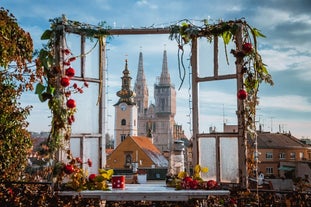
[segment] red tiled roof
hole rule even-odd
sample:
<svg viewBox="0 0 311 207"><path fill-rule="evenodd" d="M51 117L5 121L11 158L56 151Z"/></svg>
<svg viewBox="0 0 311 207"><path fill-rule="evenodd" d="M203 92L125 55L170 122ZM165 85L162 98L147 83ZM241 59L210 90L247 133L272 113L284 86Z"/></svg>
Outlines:
<svg viewBox="0 0 311 207"><path fill-rule="evenodd" d="M168 166L168 162L166 158L162 155L159 149L152 143L151 139L147 137L137 136L131 136L131 137L136 144L148 155L153 162L159 166L165 167Z"/></svg>
<svg viewBox="0 0 311 207"><path fill-rule="evenodd" d="M106 155L112 154L111 153L115 150L113 149L106 149Z"/></svg>
<svg viewBox="0 0 311 207"><path fill-rule="evenodd" d="M260 132L262 133L258 133L257 141L258 145L258 148L296 148L311 147L303 143L298 139L293 136L289 135L291 134L274 133Z"/></svg>

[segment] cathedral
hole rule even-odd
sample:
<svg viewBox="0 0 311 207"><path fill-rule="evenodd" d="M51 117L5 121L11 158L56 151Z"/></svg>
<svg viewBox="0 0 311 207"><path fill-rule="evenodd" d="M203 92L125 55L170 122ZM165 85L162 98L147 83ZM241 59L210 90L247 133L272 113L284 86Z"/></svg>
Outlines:
<svg viewBox="0 0 311 207"><path fill-rule="evenodd" d="M157 79L154 85L154 103L149 104L149 94L147 85L147 81L145 77L143 62L143 52L139 53L138 69L135 83L133 91L131 88L131 77L126 60L124 72L123 73L121 90L116 93L119 99L115 105L115 147L123 141L128 135L133 136L145 136L150 138L155 146L161 151L168 151L172 145L173 140L183 138L185 138L181 125L177 125L174 118L176 113L176 91L174 86L171 82L167 59L167 53L164 49L161 75Z"/></svg>

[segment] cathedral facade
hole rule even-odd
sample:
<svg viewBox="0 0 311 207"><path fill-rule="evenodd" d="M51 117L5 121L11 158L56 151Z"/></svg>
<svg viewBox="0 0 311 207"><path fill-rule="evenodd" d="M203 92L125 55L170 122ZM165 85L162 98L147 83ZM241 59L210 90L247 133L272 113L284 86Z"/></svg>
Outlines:
<svg viewBox="0 0 311 207"><path fill-rule="evenodd" d="M143 55L141 51L139 55L138 70L134 88L136 95L134 99L138 107L138 136L148 136L152 137L153 143L162 151L169 150L172 142L175 123L176 105L176 91L174 86L171 82L169 70L168 71L167 53L164 49L163 57L162 68L160 76L154 85L154 104L149 104L149 96L146 77L145 79L143 60Z"/></svg>
<svg viewBox="0 0 311 207"><path fill-rule="evenodd" d="M169 151L174 139L185 138L181 126L176 124L175 120L176 108L176 92L175 87L171 82L170 74L168 68L167 53L164 49L161 74L157 79L154 85L154 95L153 93L154 103L149 104L149 100L150 98L146 79L144 71L143 60L143 52L139 53L138 69L133 92L130 84L132 79L129 75L129 71L127 67L127 61L123 73L121 90L116 93L120 100L115 105L115 147L123 141L127 135L142 136L150 137L154 145L161 151ZM176 136L178 134L182 134L182 137Z"/></svg>

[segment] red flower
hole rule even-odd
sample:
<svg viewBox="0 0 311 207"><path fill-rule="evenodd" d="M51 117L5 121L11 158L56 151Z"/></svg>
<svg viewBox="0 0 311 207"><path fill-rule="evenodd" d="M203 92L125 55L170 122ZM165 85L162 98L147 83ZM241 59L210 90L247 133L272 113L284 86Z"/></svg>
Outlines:
<svg viewBox="0 0 311 207"><path fill-rule="evenodd" d="M208 181L207 182L207 188L210 189L215 189L213 188L217 187L217 182L214 180L210 180Z"/></svg>
<svg viewBox="0 0 311 207"><path fill-rule="evenodd" d="M66 87L70 85L70 79L67 77L62 77L60 82L63 87Z"/></svg>
<svg viewBox="0 0 311 207"><path fill-rule="evenodd" d="M72 67L68 67L70 68L66 69L65 73L66 75L67 76L71 78L72 77L75 75L75 71Z"/></svg>
<svg viewBox="0 0 311 207"><path fill-rule="evenodd" d="M89 179L89 181L94 182L96 177L96 174L90 174Z"/></svg>
<svg viewBox="0 0 311 207"><path fill-rule="evenodd" d="M92 162L89 158L87 161L88 166L91 167L92 167Z"/></svg>
<svg viewBox="0 0 311 207"><path fill-rule="evenodd" d="M68 66L70 66L70 62L65 61L64 60L63 65Z"/></svg>
<svg viewBox="0 0 311 207"><path fill-rule="evenodd" d="M70 164L66 164L68 165L65 165L64 170L67 175L68 173L68 175L73 173L74 171L74 166Z"/></svg>
<svg viewBox="0 0 311 207"><path fill-rule="evenodd" d="M242 89L240 89L237 94L238 99L242 100L246 99L247 95L248 95L246 90Z"/></svg>
<svg viewBox="0 0 311 207"><path fill-rule="evenodd" d="M66 104L68 108L75 108L76 107L76 103L75 100L71 99L69 99Z"/></svg>
<svg viewBox="0 0 311 207"><path fill-rule="evenodd" d="M78 158L77 156L76 161L81 164L83 163L81 158L79 157Z"/></svg>
<svg viewBox="0 0 311 207"><path fill-rule="evenodd" d="M199 184L200 183L196 180L192 180L190 183L190 188L193 189L197 189Z"/></svg>
<svg viewBox="0 0 311 207"><path fill-rule="evenodd" d="M74 90L75 89L78 87L77 83L74 83L73 86Z"/></svg>
<svg viewBox="0 0 311 207"><path fill-rule="evenodd" d="M67 60L70 62L72 62L76 60L76 57L72 57Z"/></svg>
<svg viewBox="0 0 311 207"><path fill-rule="evenodd" d="M242 46L242 48L245 54L248 54L252 52L253 48L251 43L244 43Z"/></svg>
<svg viewBox="0 0 311 207"><path fill-rule="evenodd" d="M88 88L89 85L88 82L84 81L84 86Z"/></svg>
<svg viewBox="0 0 311 207"><path fill-rule="evenodd" d="M63 49L62 52L66 55L72 54L71 53L71 51L67 48L65 49Z"/></svg>
<svg viewBox="0 0 311 207"><path fill-rule="evenodd" d="M82 88L78 88L78 90L77 88L78 92L82 94L84 92Z"/></svg>
<svg viewBox="0 0 311 207"><path fill-rule="evenodd" d="M70 97L71 95L71 91L66 91L65 94L66 97Z"/></svg>
<svg viewBox="0 0 311 207"><path fill-rule="evenodd" d="M13 196L14 192L13 192L12 188L8 188L8 194L12 196Z"/></svg>

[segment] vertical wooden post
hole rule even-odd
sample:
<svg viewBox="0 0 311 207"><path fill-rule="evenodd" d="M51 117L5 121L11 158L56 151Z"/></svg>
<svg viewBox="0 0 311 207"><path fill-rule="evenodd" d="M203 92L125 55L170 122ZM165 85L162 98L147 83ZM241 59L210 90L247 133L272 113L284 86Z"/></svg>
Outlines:
<svg viewBox="0 0 311 207"><path fill-rule="evenodd" d="M106 136L105 138L106 132L106 125L105 127L106 121L106 70L106 38L104 37L100 37L98 38L99 42L99 77L100 81L99 88L99 95L98 93L99 99L99 106L100 104L99 113L99 131L101 135L99 139L99 156L100 168L104 168L106 165L106 150L105 152L106 146Z"/></svg>
<svg viewBox="0 0 311 207"><path fill-rule="evenodd" d="M245 114L245 107L244 100L241 100L237 98L237 106L238 110L237 114L238 118L238 133L239 155L239 159L240 179L241 187L248 188L248 178L247 153L248 153L247 148L247 136L245 122L246 119ZM236 58L236 62L237 84L237 91L243 88L244 82L242 68L243 70L243 56L237 55ZM238 52L242 51L243 37L243 26L244 25L240 24L238 31L236 35L236 47Z"/></svg>
<svg viewBox="0 0 311 207"><path fill-rule="evenodd" d="M55 94L56 98L60 98L62 101L59 102L60 105L65 105L65 101L62 92L62 88L60 83L61 77L65 74L65 70L63 66L64 56L63 52L62 54L62 49L64 49L66 44L64 27L61 22L58 23L61 25L58 25L56 31L55 29L54 45L55 43L54 49L55 59L55 63L61 72L58 76L57 79L57 87L55 90ZM60 161L66 160L67 158L67 150L70 149L70 141L63 138L62 143L62 148L59 148L55 155L55 158ZM65 137L66 131L66 129L63 129L58 136L62 136ZM51 138L54 139L54 137Z"/></svg>
<svg viewBox="0 0 311 207"><path fill-rule="evenodd" d="M194 166L199 163L198 162L200 152L199 151L198 144L199 124L199 115L198 117L199 111L198 88L198 80L197 82L198 74L198 56L197 51L198 53L197 46L197 39L193 37L192 41L191 54L191 58L192 78L192 115L193 115L192 119L193 135L192 140L193 138L193 166Z"/></svg>
<svg viewBox="0 0 311 207"><path fill-rule="evenodd" d="M214 39L214 77L218 77L218 67L219 69L218 60L218 36L215 35L213 39Z"/></svg>
<svg viewBox="0 0 311 207"><path fill-rule="evenodd" d="M85 43L86 37L83 35L81 35L81 43L80 48L82 56L81 57L80 68L81 66L81 77L84 78L85 78L85 58L86 60L85 55Z"/></svg>

